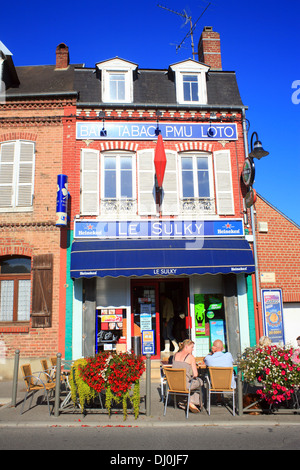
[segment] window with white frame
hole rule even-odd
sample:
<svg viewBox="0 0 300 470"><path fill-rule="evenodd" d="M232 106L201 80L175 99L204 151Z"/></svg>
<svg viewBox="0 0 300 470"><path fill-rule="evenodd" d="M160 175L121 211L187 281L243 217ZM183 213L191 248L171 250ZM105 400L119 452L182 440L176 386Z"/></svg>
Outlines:
<svg viewBox="0 0 300 470"><path fill-rule="evenodd" d="M187 102L198 102L199 100L199 90L198 75L183 74L182 76L183 86L183 93L184 101Z"/></svg>
<svg viewBox="0 0 300 470"><path fill-rule="evenodd" d="M33 203L34 181L35 146L33 142L18 140L19 141L4 142L0 144L0 211L6 211L15 210L19 211L31 209Z"/></svg>
<svg viewBox="0 0 300 470"><path fill-rule="evenodd" d="M215 211L213 182L212 159L211 155L199 153L192 153L188 152L185 154L181 154L181 201L182 205L181 210L185 212L196 210L206 213L214 213Z"/></svg>
<svg viewBox="0 0 300 470"><path fill-rule="evenodd" d="M133 155L126 155L119 154L115 155L109 154L102 155L102 175L103 179L102 184L102 199L132 199L135 197L134 192L134 187L135 173L134 168Z"/></svg>
<svg viewBox="0 0 300 470"><path fill-rule="evenodd" d="M135 156L126 152L122 153L117 153L109 152L101 155L101 214L125 213L131 213L136 211L136 169Z"/></svg>
<svg viewBox="0 0 300 470"><path fill-rule="evenodd" d="M110 100L113 101L124 101L126 96L125 91L126 91L125 86L126 83L125 78L125 73L109 73L109 92Z"/></svg>

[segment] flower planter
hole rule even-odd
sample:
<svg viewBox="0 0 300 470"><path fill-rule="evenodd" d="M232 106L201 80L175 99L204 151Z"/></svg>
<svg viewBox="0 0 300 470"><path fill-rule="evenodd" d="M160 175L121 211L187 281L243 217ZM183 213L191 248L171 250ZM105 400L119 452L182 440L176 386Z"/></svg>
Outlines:
<svg viewBox="0 0 300 470"><path fill-rule="evenodd" d="M140 392L139 380L145 369L145 364L141 357L126 353L120 353L102 352L93 357L80 359L73 364L70 376L70 384L73 402L79 401L81 409L84 410L87 405L91 403L100 392L105 392L105 406L110 415L113 403L122 404L124 420L127 418L127 409L128 401L132 403L135 419L139 416Z"/></svg>

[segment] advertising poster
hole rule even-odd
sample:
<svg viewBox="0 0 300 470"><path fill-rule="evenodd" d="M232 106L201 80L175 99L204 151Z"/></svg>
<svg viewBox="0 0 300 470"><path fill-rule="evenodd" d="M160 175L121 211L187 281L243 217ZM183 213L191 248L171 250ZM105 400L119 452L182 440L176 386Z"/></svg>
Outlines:
<svg viewBox="0 0 300 470"><path fill-rule="evenodd" d="M284 334L283 315L282 298L282 294L281 289L270 289L266 290L262 289L262 302L264 322L265 334L267 336L271 339L272 343L284 343Z"/></svg>
<svg viewBox="0 0 300 470"><path fill-rule="evenodd" d="M205 303L204 294L195 294L194 298L195 312L195 327L196 337L198 336L205 335Z"/></svg>
<svg viewBox="0 0 300 470"><path fill-rule="evenodd" d="M154 331L152 330L150 331L143 331L142 334L142 354L145 355L149 354L151 355L155 355L155 342Z"/></svg>
<svg viewBox="0 0 300 470"><path fill-rule="evenodd" d="M194 294L195 318L195 329L196 337L206 336L210 336L210 320L215 319L224 319L223 296L220 294Z"/></svg>
<svg viewBox="0 0 300 470"><path fill-rule="evenodd" d="M224 346L225 346L226 343L225 338L225 324L224 320L210 320L210 338L211 346L212 346L214 341L218 339L222 341Z"/></svg>

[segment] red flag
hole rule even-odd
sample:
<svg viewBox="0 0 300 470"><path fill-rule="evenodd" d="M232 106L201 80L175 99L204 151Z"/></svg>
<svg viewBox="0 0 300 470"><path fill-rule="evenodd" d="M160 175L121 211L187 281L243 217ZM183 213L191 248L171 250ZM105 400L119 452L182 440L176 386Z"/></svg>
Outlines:
<svg viewBox="0 0 300 470"><path fill-rule="evenodd" d="M160 188L162 187L165 170L166 164L166 158L163 141L161 134L159 134L158 137L155 152L154 162L156 174L158 185Z"/></svg>

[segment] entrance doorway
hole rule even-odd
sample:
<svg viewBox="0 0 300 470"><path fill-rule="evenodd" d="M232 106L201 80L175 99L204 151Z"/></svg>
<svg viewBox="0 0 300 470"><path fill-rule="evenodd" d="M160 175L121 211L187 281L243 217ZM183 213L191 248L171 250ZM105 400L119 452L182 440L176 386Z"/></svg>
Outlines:
<svg viewBox="0 0 300 470"><path fill-rule="evenodd" d="M189 307L189 282L187 278L181 279L169 278L171 279L155 279L131 280L131 303L132 325L132 337L141 337L143 330L152 329L155 335L155 355L151 358L156 359L160 358L160 353L164 348L163 324L162 313L162 305L160 299L162 293L172 302L174 314L174 318L173 335L178 343L191 336L188 326L191 323L186 319L190 316ZM172 343L169 351L175 350Z"/></svg>

